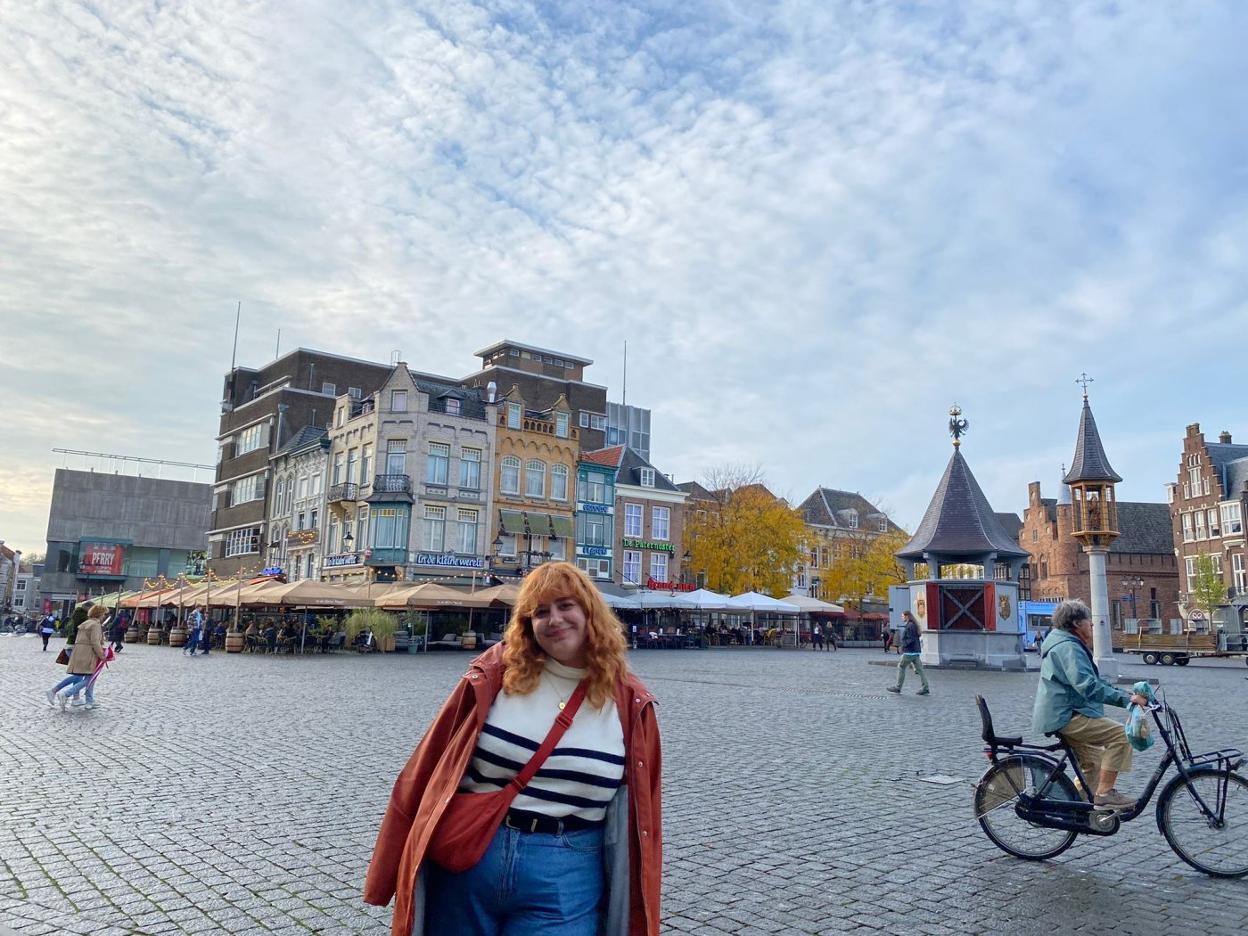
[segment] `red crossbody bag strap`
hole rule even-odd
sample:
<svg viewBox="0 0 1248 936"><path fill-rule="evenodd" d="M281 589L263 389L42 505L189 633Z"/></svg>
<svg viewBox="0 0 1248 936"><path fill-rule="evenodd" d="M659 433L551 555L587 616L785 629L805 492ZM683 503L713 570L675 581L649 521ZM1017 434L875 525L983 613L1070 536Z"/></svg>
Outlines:
<svg viewBox="0 0 1248 936"><path fill-rule="evenodd" d="M545 761L550 755L569 727L588 691L588 680L582 680L556 719L542 744L522 770L508 784L516 790L513 796L523 790L532 779Z"/></svg>

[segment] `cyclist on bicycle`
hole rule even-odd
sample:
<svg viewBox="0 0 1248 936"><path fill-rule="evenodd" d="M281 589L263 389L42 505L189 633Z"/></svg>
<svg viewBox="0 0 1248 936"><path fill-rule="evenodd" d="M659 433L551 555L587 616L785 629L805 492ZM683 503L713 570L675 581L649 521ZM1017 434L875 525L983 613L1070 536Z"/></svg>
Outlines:
<svg viewBox="0 0 1248 936"><path fill-rule="evenodd" d="M1059 604L1052 614L1052 629L1041 645L1042 665L1033 714L1033 730L1040 734L1057 734L1070 745L1087 780L1094 792L1093 801L1096 806L1127 808L1135 805L1135 800L1118 792L1114 787L1118 774L1131 769L1132 750L1122 724L1104 716L1104 703L1125 708L1131 701L1142 706L1149 703L1143 696L1130 694L1101 678L1091 655L1092 637L1091 610L1081 600L1067 600Z"/></svg>

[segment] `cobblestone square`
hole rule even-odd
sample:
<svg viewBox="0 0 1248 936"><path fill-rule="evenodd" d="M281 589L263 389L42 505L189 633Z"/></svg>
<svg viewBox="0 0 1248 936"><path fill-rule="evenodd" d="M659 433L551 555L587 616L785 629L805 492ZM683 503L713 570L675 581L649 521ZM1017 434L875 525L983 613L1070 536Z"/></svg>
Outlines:
<svg viewBox="0 0 1248 936"><path fill-rule="evenodd" d="M1037 675L934 671L930 698L884 693L892 677L879 651L710 650L637 652L632 664L659 697L665 759L665 925L667 933L886 933L894 934L1235 933L1248 929L1248 881L1211 880L1182 864L1161 838L1150 811L1112 839L1082 839L1057 861L1033 865L1007 857L990 844L971 817L971 784L984 769L972 696L986 694L1001 733L1025 730ZM2 637L0 646L0 922L23 934L387 934L389 911L363 906L358 894L390 785L429 720L469 660L466 654L284 658L233 655L188 659L173 649L130 645L99 683L97 710L62 713L41 695L64 673L33 637ZM1185 669L1125 664L1127 675L1160 676L1196 747L1248 746L1243 664L1197 662ZM1156 749L1139 756L1125 789L1140 788L1158 759ZM936 773L964 781L942 787L917 780Z"/></svg>

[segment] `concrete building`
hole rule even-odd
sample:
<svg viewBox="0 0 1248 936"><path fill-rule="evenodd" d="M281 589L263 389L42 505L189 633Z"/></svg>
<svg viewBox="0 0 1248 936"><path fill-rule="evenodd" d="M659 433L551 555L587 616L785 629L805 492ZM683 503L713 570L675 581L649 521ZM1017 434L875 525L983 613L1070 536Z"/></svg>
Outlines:
<svg viewBox="0 0 1248 936"><path fill-rule="evenodd" d="M300 347L258 369L238 367L225 376L218 435L217 469L208 528L212 570L223 577L260 569L264 565L268 496L272 467L269 459L303 426L326 426L340 393L357 400L374 392L392 371L389 366Z"/></svg>
<svg viewBox="0 0 1248 936"><path fill-rule="evenodd" d="M606 447L623 445L631 448L647 461L651 459L651 410L625 404L608 402L607 407L606 434Z"/></svg>
<svg viewBox="0 0 1248 936"><path fill-rule="evenodd" d="M1244 518L1248 511L1248 445L1233 443L1231 432L1223 431L1216 442L1207 442L1198 422L1187 426L1176 481L1167 485L1173 549L1179 563L1180 591L1186 596L1195 590L1198 558L1208 555L1226 587L1226 603L1214 612L1214 623L1230 624L1229 618L1237 618L1236 624L1248 623L1248 550L1245 545Z"/></svg>
<svg viewBox="0 0 1248 936"><path fill-rule="evenodd" d="M575 503L571 486L580 457L581 430L573 424L574 410L562 393L542 408L534 408L519 384L514 384L498 399L493 487L492 538L495 549L494 569L501 575L519 575L549 559L560 560L571 559L575 528Z"/></svg>
<svg viewBox="0 0 1248 936"><path fill-rule="evenodd" d="M67 616L74 603L91 595L123 589L140 589L146 580L163 575L171 579L188 571L206 547L206 534L211 514L212 485L192 482L60 469L55 473L47 536L48 549L45 570L40 586L43 597L54 604L53 612Z"/></svg>
<svg viewBox="0 0 1248 936"><path fill-rule="evenodd" d="M306 426L294 434L270 459L272 479L267 516L268 520L267 567L284 570L290 581L304 579L319 579L325 539L322 531L325 525L329 439L327 430L318 426Z"/></svg>
<svg viewBox="0 0 1248 936"><path fill-rule="evenodd" d="M1110 595L1110 623L1115 631L1136 632L1141 622L1167 621L1177 616L1179 577L1173 548L1169 507L1163 503L1121 502L1117 505L1120 534L1111 544L1107 555L1107 579ZM1087 555L1073 536L1073 508L1069 490L1064 481L1059 481L1057 498L1044 498L1040 481L1028 484L1028 500L1018 541L1029 554L1030 598L1037 601L1056 601L1068 598L1091 602L1091 588Z"/></svg>
<svg viewBox="0 0 1248 936"><path fill-rule="evenodd" d="M606 443L607 415L606 387L585 382L584 372L592 360L505 339L477 352L482 361L482 369L460 381L463 385L487 390L491 382L499 391L516 386L529 411L542 412L550 410L559 398L563 398L578 431L581 451L600 450Z"/></svg>

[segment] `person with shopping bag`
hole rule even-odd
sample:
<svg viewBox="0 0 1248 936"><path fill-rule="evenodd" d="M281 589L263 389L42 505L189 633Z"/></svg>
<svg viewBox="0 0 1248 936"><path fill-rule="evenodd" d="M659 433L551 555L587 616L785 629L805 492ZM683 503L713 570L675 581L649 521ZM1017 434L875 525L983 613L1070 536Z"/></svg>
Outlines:
<svg viewBox="0 0 1248 936"><path fill-rule="evenodd" d="M363 891L366 903L384 906L395 898L392 936L658 936L661 872L661 748L653 696L627 668L623 629L585 573L567 562L549 562L527 575L502 642L473 660L398 778L379 832Z"/></svg>
<svg viewBox="0 0 1248 936"><path fill-rule="evenodd" d="M62 710L66 708L71 694L86 688L86 705L88 709L94 708L93 685L88 685L88 681L95 672L97 663L105 659L102 623L107 610L99 604L91 606L85 621L78 627L68 663L68 676L46 693L49 705L55 705L59 699Z"/></svg>

